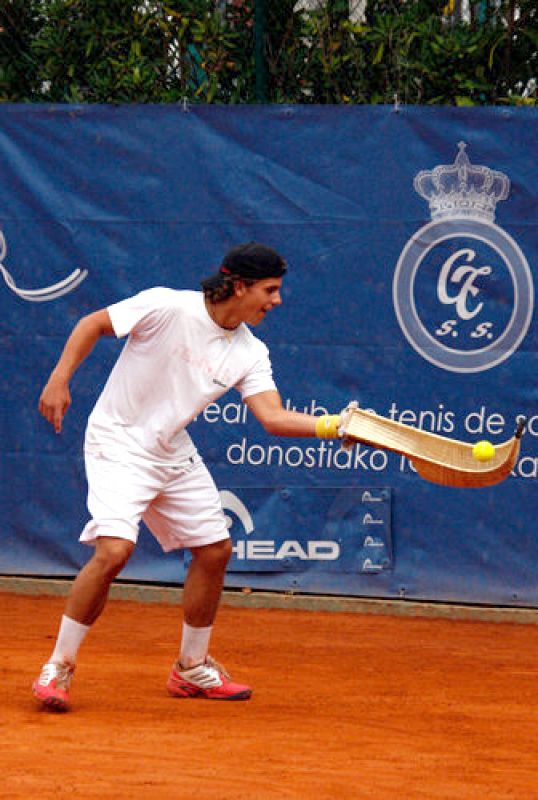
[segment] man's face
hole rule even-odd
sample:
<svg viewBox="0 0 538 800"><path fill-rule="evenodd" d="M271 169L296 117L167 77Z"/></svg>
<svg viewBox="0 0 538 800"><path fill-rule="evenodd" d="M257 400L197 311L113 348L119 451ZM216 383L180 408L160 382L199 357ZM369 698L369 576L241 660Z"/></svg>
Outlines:
<svg viewBox="0 0 538 800"><path fill-rule="evenodd" d="M253 285L247 286L239 281L236 285L236 291L237 309L243 321L252 326L258 325L265 317L266 313L282 303L280 292L282 282L282 278L269 278L256 281Z"/></svg>

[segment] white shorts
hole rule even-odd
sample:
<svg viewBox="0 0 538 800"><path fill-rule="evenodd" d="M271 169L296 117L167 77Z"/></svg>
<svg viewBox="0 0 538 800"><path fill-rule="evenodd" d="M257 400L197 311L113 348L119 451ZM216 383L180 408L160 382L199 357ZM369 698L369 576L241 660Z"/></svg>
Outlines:
<svg viewBox="0 0 538 800"><path fill-rule="evenodd" d="M93 519L83 529L79 541L95 546L96 538L107 536L137 542L140 519L144 521L165 552L180 548L188 548L206 545L229 538L229 534L217 489L210 473L197 452L172 465L155 464L127 458L123 461L112 460L103 456L85 452L85 461L88 484L88 509Z"/></svg>

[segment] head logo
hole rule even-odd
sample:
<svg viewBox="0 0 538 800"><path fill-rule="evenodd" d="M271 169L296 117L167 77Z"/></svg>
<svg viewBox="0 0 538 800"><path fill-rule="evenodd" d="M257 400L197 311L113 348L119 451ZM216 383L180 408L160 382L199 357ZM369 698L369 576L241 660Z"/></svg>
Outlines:
<svg viewBox="0 0 538 800"><path fill-rule="evenodd" d="M364 515L363 520L363 525L381 524L382 525L384 524L384 520L380 519L375 519L371 513L367 511Z"/></svg>
<svg viewBox="0 0 538 800"><path fill-rule="evenodd" d="M368 502L383 502L384 496L374 495L368 490L364 490L361 497L361 503Z"/></svg>
<svg viewBox="0 0 538 800"><path fill-rule="evenodd" d="M414 188L429 204L432 220L411 237L401 254L395 272L393 286L394 307L401 329L413 348L424 358L444 370L463 373L477 372L492 368L506 359L517 349L526 334L532 317L534 292L531 272L524 255L515 241L494 222L496 204L509 196L510 182L507 176L488 167L472 165L465 151L466 143L460 142L459 151L454 163L419 172L414 179Z"/></svg>
<svg viewBox="0 0 538 800"><path fill-rule="evenodd" d="M254 528L254 524L250 513L242 501L233 493L227 490L221 490L219 493L222 506L224 511L231 511L238 517L243 527L245 534L249 534L253 532ZM229 530L233 525L233 520L229 515L225 513L225 517L226 525Z"/></svg>
<svg viewBox="0 0 538 800"><path fill-rule="evenodd" d="M0 271L8 288L23 300L31 302L44 302L53 300L75 289L85 278L88 274L86 270L75 269L71 274L61 281L46 287L38 289L22 289L17 286L12 276L3 263L7 253L7 246L5 238L1 230L0 232Z"/></svg>
<svg viewBox="0 0 538 800"><path fill-rule="evenodd" d="M243 530L234 536L233 553L237 562L254 561L277 562L280 570L285 564L292 568L294 563L302 561L332 561L338 559L340 555L340 546L337 541L329 540L316 540L300 541L293 539L270 539L259 533L259 538L249 537L256 529L251 513L241 499L234 493L228 490L221 490L219 493L227 527L231 532L234 527L234 521L228 512L234 514L241 524ZM272 528L272 518L264 519L262 511L261 519L263 529L265 523L268 527ZM268 493L264 492L264 498Z"/></svg>

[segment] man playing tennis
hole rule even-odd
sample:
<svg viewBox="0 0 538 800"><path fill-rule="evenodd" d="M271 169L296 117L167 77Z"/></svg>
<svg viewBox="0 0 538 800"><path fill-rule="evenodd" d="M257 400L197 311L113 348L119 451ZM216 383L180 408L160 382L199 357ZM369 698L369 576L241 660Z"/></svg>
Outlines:
<svg viewBox="0 0 538 800"><path fill-rule="evenodd" d="M136 545L141 518L165 551L188 547L193 557L184 584L182 637L178 655L168 679L167 689L171 696L243 701L251 696L251 688L235 682L207 653L232 546L216 486L185 428L207 405L235 386L249 409L269 433L278 436L337 438L339 415L314 416L284 409L273 379L267 347L249 331L282 302L280 290L287 263L274 249L253 242L235 247L226 254L218 273L202 282L202 292L154 288L83 317L74 328L39 400L39 410L60 434L64 417L71 403L69 381L101 336L129 337L88 420L84 446L90 518L79 539L94 547L94 553L72 583L53 652L33 685L34 696L46 707L65 711L69 705L69 691L80 644L105 606L111 582L126 564Z"/></svg>

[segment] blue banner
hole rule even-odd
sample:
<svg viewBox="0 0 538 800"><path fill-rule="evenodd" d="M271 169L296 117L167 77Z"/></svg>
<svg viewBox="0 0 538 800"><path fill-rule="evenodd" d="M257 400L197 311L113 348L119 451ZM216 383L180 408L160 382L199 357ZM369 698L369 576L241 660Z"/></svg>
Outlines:
<svg viewBox="0 0 538 800"><path fill-rule="evenodd" d="M466 441L489 440L495 444L510 438L520 415L529 418L520 456L511 476L501 485L480 489L454 489L423 482L407 459L364 444L346 452L333 442L268 437L233 391L206 408L189 430L217 482L235 545L226 585L276 590L538 606L536 514L538 465L537 344L534 303L538 241L537 109L502 108L338 107L26 106L0 105L1 438L0 453L1 573L73 576L90 553L77 539L87 519L82 442L86 419L121 348L121 341L101 341L72 380L73 404L59 437L37 413L37 399L72 327L82 315L154 285L197 289L231 245L254 239L279 249L290 264L283 286L283 303L256 331L270 349L275 377L286 406L314 413L337 412L351 400L392 419ZM181 584L188 554L164 555L146 530L123 577Z"/></svg>

